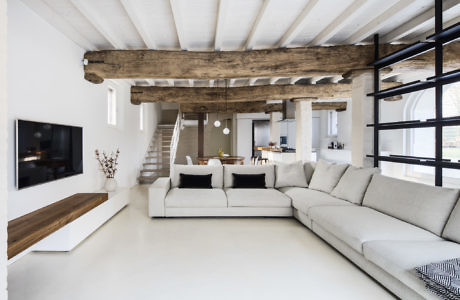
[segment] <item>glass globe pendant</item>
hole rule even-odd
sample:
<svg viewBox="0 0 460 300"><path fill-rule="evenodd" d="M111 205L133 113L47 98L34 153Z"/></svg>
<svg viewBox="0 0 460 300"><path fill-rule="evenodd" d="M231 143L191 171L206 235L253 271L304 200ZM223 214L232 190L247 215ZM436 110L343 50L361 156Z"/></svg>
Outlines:
<svg viewBox="0 0 460 300"><path fill-rule="evenodd" d="M218 120L217 119L214 123L214 127L216 127L217 128L221 126L221 122Z"/></svg>
<svg viewBox="0 0 460 300"><path fill-rule="evenodd" d="M224 129L223 128L223 133L224 135L228 135L230 132L230 131L227 125L227 120L224 121L226 121L226 125Z"/></svg>

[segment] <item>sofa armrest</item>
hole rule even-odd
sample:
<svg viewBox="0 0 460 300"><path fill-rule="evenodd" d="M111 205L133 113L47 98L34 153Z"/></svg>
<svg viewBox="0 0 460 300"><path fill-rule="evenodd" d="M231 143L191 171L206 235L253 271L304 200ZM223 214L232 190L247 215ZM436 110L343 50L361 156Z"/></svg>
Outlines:
<svg viewBox="0 0 460 300"><path fill-rule="evenodd" d="M165 199L167 194L170 189L171 185L170 178L168 177L161 177L156 180L149 188L148 195L148 201L149 199L148 205L149 217L165 217L165 212L164 208L165 206Z"/></svg>

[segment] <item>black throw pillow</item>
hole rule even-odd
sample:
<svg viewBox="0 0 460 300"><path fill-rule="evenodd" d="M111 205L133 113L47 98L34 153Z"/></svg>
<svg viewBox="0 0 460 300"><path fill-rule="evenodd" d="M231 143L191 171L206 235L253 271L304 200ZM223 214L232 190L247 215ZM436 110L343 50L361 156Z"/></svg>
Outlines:
<svg viewBox="0 0 460 300"><path fill-rule="evenodd" d="M202 175L196 175L186 174L180 173L180 181L179 188L195 188L208 189L212 189L212 185L211 180L212 178L212 174Z"/></svg>
<svg viewBox="0 0 460 300"><path fill-rule="evenodd" d="M265 173L259 174L240 174L232 173L233 179L233 188L257 188L264 189L266 188Z"/></svg>

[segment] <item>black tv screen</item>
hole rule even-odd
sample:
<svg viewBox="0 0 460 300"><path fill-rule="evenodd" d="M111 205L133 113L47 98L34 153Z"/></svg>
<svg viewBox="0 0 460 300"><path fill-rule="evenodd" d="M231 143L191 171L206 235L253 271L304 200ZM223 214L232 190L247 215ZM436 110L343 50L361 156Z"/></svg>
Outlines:
<svg viewBox="0 0 460 300"><path fill-rule="evenodd" d="M19 189L83 173L82 127L77 127L21 120L17 120L16 129L16 184Z"/></svg>

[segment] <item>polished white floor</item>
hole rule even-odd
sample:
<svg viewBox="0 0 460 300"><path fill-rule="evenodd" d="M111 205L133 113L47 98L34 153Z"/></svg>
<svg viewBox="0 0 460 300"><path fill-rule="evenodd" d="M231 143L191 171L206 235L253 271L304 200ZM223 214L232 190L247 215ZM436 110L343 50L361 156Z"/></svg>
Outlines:
<svg viewBox="0 0 460 300"><path fill-rule="evenodd" d="M9 266L9 299L69 300L74 299L221 299L394 299L390 294L338 253L294 219L258 218L204 218L152 219L147 216L146 190L142 187L137 187L132 190L131 204L108 222L70 253L32 253Z"/></svg>

